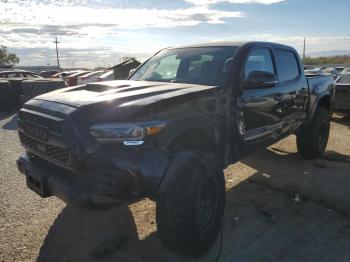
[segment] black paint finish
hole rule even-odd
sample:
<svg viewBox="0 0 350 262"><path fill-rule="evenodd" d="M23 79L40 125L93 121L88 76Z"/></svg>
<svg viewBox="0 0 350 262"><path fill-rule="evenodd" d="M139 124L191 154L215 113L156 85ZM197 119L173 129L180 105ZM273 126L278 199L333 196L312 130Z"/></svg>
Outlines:
<svg viewBox="0 0 350 262"><path fill-rule="evenodd" d="M227 166L258 147L266 146L292 133L296 132L309 123L318 104L325 101L333 101L333 80L329 77L305 78L301 61L298 59L299 77L287 83L280 81L274 53L276 49L288 50L298 57L297 52L288 46L259 42L229 43L210 44L217 47L231 45L237 49L232 62L229 80L223 87L176 83L137 81L111 81L61 89L35 98L24 105L19 117L19 131L22 143L28 153L19 159L19 170L26 174L36 172L32 176L39 181L53 181L46 189L46 196L55 195L69 202L67 196L81 194L86 196L84 206L89 206L89 201L102 206L112 206L121 201L137 199L148 196L156 196L159 187L165 179L164 174L173 156L171 151L174 141L182 140L186 142L187 150L208 150L214 152L223 161L223 166ZM165 121L166 125L163 131L154 137L147 137L141 146L125 146L120 143L105 145L99 145L89 133L89 128L95 123L130 123L153 120ZM274 60L276 82L272 85L256 88L245 88L242 72L248 53L255 48L268 48ZM50 178L50 170L54 170L55 178ZM66 192L71 183L72 195ZM64 188L65 192L63 196L58 188Z"/></svg>

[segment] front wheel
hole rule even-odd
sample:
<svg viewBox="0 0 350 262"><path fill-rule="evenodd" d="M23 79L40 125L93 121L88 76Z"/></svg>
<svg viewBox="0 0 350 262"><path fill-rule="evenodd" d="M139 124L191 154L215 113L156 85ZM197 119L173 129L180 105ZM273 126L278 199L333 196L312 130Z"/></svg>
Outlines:
<svg viewBox="0 0 350 262"><path fill-rule="evenodd" d="M322 156L325 151L328 141L330 129L330 116L328 111L326 108L318 107L316 111L312 120L301 132L297 134L297 144L298 152L306 158L311 159L317 158Z"/></svg>
<svg viewBox="0 0 350 262"><path fill-rule="evenodd" d="M204 254L214 243L220 231L224 212L225 200L225 187L224 176L221 165L216 156L210 153L195 153L184 151L177 154L174 158L177 159L176 166L173 161L168 170L166 175L172 176L167 188L160 193L157 200L157 206L156 210L158 234L163 244L173 251L187 254L197 256Z"/></svg>

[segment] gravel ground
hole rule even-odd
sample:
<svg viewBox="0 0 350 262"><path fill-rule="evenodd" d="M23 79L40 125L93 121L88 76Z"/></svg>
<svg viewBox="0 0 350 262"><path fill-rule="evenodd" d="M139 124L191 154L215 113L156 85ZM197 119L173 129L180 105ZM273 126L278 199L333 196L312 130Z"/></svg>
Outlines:
<svg viewBox="0 0 350 262"><path fill-rule="evenodd" d="M227 168L226 172L227 202L223 228L223 247L220 261L349 261L350 257L350 127L350 119L337 115L332 124L330 141L325 156L321 159L310 161L305 160L296 153L295 137L291 136L268 148L260 151ZM19 144L16 131L16 115L0 115L0 261L170 261L214 261L221 245L219 240L207 254L199 259L194 259L173 253L162 247L156 233L155 214L155 204L149 200L109 211L89 211L68 206L56 198L42 199L25 187L25 179L16 169L15 160L23 150ZM114 252L100 258L95 258L91 255L101 248L113 249L115 243L125 238L126 242Z"/></svg>

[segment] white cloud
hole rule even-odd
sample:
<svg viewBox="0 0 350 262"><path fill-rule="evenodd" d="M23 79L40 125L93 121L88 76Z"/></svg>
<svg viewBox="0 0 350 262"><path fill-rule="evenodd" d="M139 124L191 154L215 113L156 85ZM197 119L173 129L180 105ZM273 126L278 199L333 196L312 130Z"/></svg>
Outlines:
<svg viewBox="0 0 350 262"><path fill-rule="evenodd" d="M128 30L151 28L169 28L193 26L205 22L211 24L222 24L226 18L238 18L243 17L243 13L238 11L224 11L214 10L208 6L195 5L191 7L167 10L163 9L127 8L117 7L93 6L82 0L68 0L60 1L48 0L42 1L38 0L10 1L0 1L0 10L3 10L0 19L0 43L15 50L26 49L47 54L52 54L42 50L50 50L54 49L53 38L56 34L61 42L59 46L65 59L71 63L77 60L82 61L89 59L95 60L100 58L101 54L91 50L108 50L108 55L117 60L116 55L120 56L121 53L130 54L140 54L140 50L145 50L147 39L139 39L140 44L135 44L135 40L130 47L125 42L133 42L127 39ZM31 56L21 53L21 64L38 63L37 56ZM68 53L68 49L83 50L90 50L89 54ZM153 44L153 48L148 48L150 53L161 47L161 40ZM44 56L41 62L45 64L53 61L51 57ZM118 41L125 40L123 45ZM130 38L135 39L135 35Z"/></svg>
<svg viewBox="0 0 350 262"><path fill-rule="evenodd" d="M164 32L172 28L194 26L202 23L217 24L227 23L227 18L244 19L245 14L239 11L229 11L217 10L213 5L219 3L261 4L268 5L288 1L286 0L184 0L189 7L173 9L150 9L130 7L119 7L114 3L108 7L101 5L94 6L85 0L0 0L0 8L2 12L0 18L0 43L8 47L19 55L22 65L30 65L55 64L55 53L53 39L56 34L60 42L59 47L63 66L71 66L92 67L105 64L115 64L120 56L136 56L142 59L161 48L171 45L179 45L199 41L206 42L212 40L213 36L200 33L193 33L193 37L177 35L173 37L168 34L154 34L155 30L134 30L138 29L162 28L167 30L157 30ZM349 50L350 42L350 37L307 37L307 53L314 53L326 50ZM268 34L260 34L258 35L244 35L236 37L231 40L254 40L280 42L291 45L301 51L304 37L296 36L283 36Z"/></svg>
<svg viewBox="0 0 350 262"><path fill-rule="evenodd" d="M185 1L193 4L199 6L214 4L225 2L236 4L264 4L266 5L273 4L281 2L283 2L286 0L185 0Z"/></svg>
<svg viewBox="0 0 350 262"><path fill-rule="evenodd" d="M90 25L97 26L115 26L119 28L129 29L153 27L162 28L182 26L192 26L204 22L217 24L222 23L224 18L242 17L243 13L236 11L222 11L210 9L208 6L197 6L181 9L167 10L147 9L125 8L96 8L91 6L69 5L56 5L53 1L46 4L39 4L35 1L28 1L24 4L20 2L5 3L1 1L0 6L0 10L5 10L0 17L0 24L6 25L29 25L44 26L51 25L56 26L58 25L63 26L82 25L86 26Z"/></svg>

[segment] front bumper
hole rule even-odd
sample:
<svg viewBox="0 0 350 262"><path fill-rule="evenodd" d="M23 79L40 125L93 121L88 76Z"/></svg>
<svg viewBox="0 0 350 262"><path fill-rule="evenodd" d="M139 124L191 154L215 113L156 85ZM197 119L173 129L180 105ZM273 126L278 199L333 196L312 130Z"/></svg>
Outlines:
<svg viewBox="0 0 350 262"><path fill-rule="evenodd" d="M75 109L61 104L40 101L36 103L27 104L20 112L18 127L21 144L25 147L27 153L21 156L17 161L19 171L26 175L28 187L42 197L56 196L68 203L89 208L102 207L112 207L124 203L155 195L169 162L165 148L158 145L146 147L128 147L122 148L117 145L98 146L95 142L91 144L91 136L79 131L87 128L82 116L74 116L81 121L77 123L79 130L70 123L77 122L69 119L68 115L49 112L37 109L48 107L63 111L67 113L74 112Z"/></svg>
<svg viewBox="0 0 350 262"><path fill-rule="evenodd" d="M159 162L160 158L154 155L158 162L153 162L149 157L153 154L145 154L148 157L129 159L129 161L119 158L118 159L104 156L96 156L88 161L87 171L83 173L75 173L65 170L37 157L26 154L22 154L17 161L18 170L26 176L27 187L39 195L43 198L55 196L67 203L77 206L92 209L106 209L121 205L126 202L128 203L140 200L142 198L151 196L155 193L163 175L168 162L163 158L163 164Z"/></svg>

